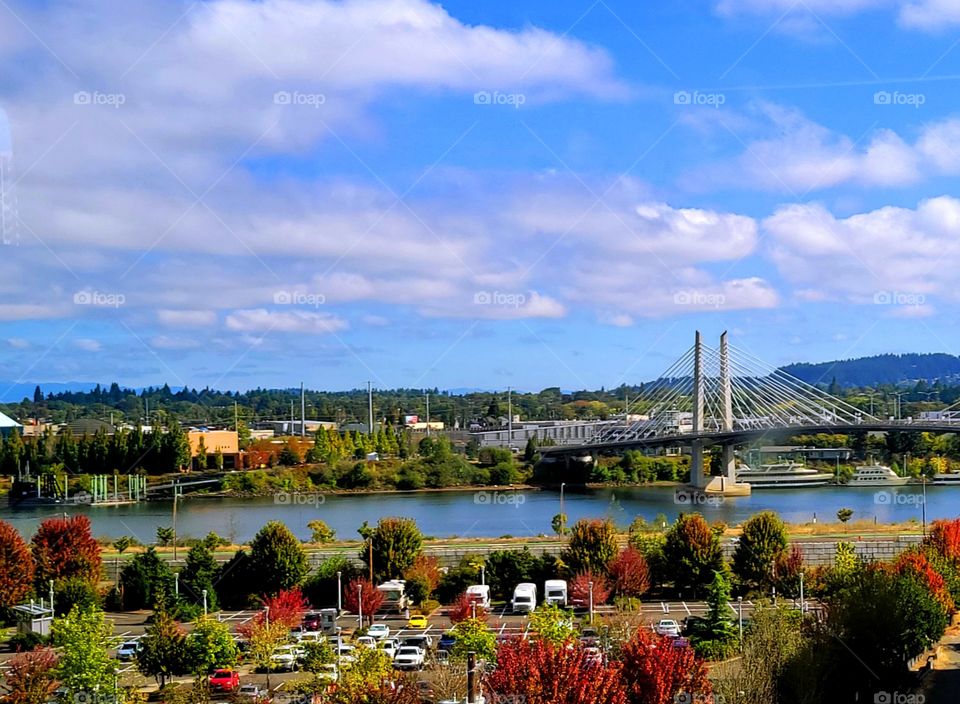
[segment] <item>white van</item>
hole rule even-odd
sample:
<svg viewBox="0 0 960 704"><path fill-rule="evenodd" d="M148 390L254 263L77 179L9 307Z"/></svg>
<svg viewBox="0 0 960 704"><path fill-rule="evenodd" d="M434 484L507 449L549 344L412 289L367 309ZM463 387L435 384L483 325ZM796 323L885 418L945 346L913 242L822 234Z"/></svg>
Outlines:
<svg viewBox="0 0 960 704"><path fill-rule="evenodd" d="M548 604L553 604L564 607L567 605L568 591L567 582L564 580L555 579L544 581L544 602Z"/></svg>
<svg viewBox="0 0 960 704"><path fill-rule="evenodd" d="M537 589L535 584L531 583L522 583L517 585L514 591L511 604L513 613L528 613L534 611L537 605Z"/></svg>
<svg viewBox="0 0 960 704"><path fill-rule="evenodd" d="M485 609L489 610L490 606L490 585L472 585L467 587L466 591L466 595L469 601L475 603Z"/></svg>
<svg viewBox="0 0 960 704"><path fill-rule="evenodd" d="M403 612L409 605L408 598L405 592L405 580L391 580L377 586L377 590L383 595L384 599L380 608L385 611L395 611L399 613Z"/></svg>

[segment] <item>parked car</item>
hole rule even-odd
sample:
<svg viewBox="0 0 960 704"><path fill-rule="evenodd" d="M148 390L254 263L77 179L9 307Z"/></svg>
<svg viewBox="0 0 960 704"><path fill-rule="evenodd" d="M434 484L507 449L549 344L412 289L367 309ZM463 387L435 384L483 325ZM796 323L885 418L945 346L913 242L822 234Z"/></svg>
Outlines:
<svg viewBox="0 0 960 704"><path fill-rule="evenodd" d="M368 628L367 635L378 640L389 637L390 633L390 628L386 624L380 623L375 623Z"/></svg>
<svg viewBox="0 0 960 704"><path fill-rule="evenodd" d="M304 653L301 649L293 645L284 645L275 649L270 659L271 664L274 669L291 672L295 671L303 657Z"/></svg>
<svg viewBox="0 0 960 704"><path fill-rule="evenodd" d="M339 646L334 646L334 651L337 656L339 664L353 664L356 660L355 653L356 649L354 645L344 643L340 642Z"/></svg>
<svg viewBox="0 0 960 704"><path fill-rule="evenodd" d="M426 652L433 648L433 641L432 637L426 634L420 634L405 637L400 645L405 646L413 646L417 647Z"/></svg>
<svg viewBox="0 0 960 704"><path fill-rule="evenodd" d="M254 684L246 684L240 686L238 690L238 694L240 697L249 699L253 701L259 701L267 697L267 691Z"/></svg>
<svg viewBox="0 0 960 704"><path fill-rule="evenodd" d="M422 630L428 628L428 621L426 616L421 614L411 615L407 623L407 628L412 629L420 629Z"/></svg>
<svg viewBox="0 0 960 704"><path fill-rule="evenodd" d="M654 627L654 631L660 636L679 637L680 633L680 627L676 620L670 619L661 619Z"/></svg>
<svg viewBox="0 0 960 704"><path fill-rule="evenodd" d="M377 640L370 636L361 636L356 639L355 644L359 646L370 648L375 648L377 644Z"/></svg>
<svg viewBox="0 0 960 704"><path fill-rule="evenodd" d="M330 663L328 664L322 664L316 673L316 677L321 680L332 682L336 682L338 679L338 665Z"/></svg>
<svg viewBox="0 0 960 704"><path fill-rule="evenodd" d="M451 651L456 641L455 635L451 632L446 632L441 635L437 645L438 650L443 651Z"/></svg>
<svg viewBox="0 0 960 704"><path fill-rule="evenodd" d="M378 642L378 648L384 651L392 661L399 647L398 639L394 638L386 638Z"/></svg>
<svg viewBox="0 0 960 704"><path fill-rule="evenodd" d="M121 661L129 661L133 660L140 649L139 641L135 640L131 640L125 642L120 645L115 656Z"/></svg>
<svg viewBox="0 0 960 704"><path fill-rule="evenodd" d="M240 678L239 673L235 670L225 668L218 669L210 676L209 681L210 688L215 691L232 692L240 687Z"/></svg>
<svg viewBox="0 0 960 704"><path fill-rule="evenodd" d="M302 625L305 631L321 631L321 616L319 612L309 612L303 616Z"/></svg>
<svg viewBox="0 0 960 704"><path fill-rule="evenodd" d="M410 669L422 669L424 664L424 652L419 647L413 646L402 646L397 652L393 660L394 667L399 670Z"/></svg>

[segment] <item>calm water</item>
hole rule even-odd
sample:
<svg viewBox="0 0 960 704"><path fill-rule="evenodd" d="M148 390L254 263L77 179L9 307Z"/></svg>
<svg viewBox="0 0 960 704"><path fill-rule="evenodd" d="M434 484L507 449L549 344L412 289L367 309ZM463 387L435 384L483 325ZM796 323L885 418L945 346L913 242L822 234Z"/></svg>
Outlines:
<svg viewBox="0 0 960 704"><path fill-rule="evenodd" d="M415 518L424 534L432 536L496 537L505 535L530 536L551 532L550 520L559 510L559 494L554 491L528 491L512 493L468 492L410 494L342 495L323 496L301 495L277 499L184 499L179 503L177 524L179 536L201 536L211 531L240 542L248 540L270 519L283 520L300 538L309 538L308 522L316 518L324 519L344 539L358 538L356 530L365 520L373 524L382 516L403 516ZM835 521L836 510L845 506L854 510L854 518L890 522L921 518L921 487L890 488L878 503L873 489L837 487L757 491L750 497L728 498L719 503L692 508L674 502L674 489L667 487L592 490L583 493L565 492L565 508L572 522L583 517L609 517L624 527L639 515L650 521L661 512L671 520L681 511L699 510L710 521L721 520L733 525L762 510L771 508L790 522ZM171 526L171 502L154 502L114 507L70 506L67 511L87 513L97 536L131 535L144 542L154 542L157 526ZM960 516L960 486L926 487L926 520ZM55 507L0 510L0 518L12 522L22 533L30 535L41 519L63 512Z"/></svg>

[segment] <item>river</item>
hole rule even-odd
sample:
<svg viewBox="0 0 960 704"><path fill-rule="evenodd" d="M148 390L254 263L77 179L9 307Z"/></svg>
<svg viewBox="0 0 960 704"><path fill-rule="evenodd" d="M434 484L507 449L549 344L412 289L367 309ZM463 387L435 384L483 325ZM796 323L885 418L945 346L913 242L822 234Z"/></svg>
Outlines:
<svg viewBox="0 0 960 704"><path fill-rule="evenodd" d="M216 498L182 498L178 504L177 535L199 537L213 531L236 542L248 542L267 520L283 520L302 540L310 537L309 521L322 518L343 539L358 539L357 529L365 520L374 525L383 516L402 516L414 518L425 535L436 537L469 537L532 536L551 533L551 517L559 511L559 492L526 490L515 492L466 491L329 495L298 494L256 499ZM886 523L921 519L921 486L891 488L878 494L874 489L837 486L755 491L752 496L721 499L697 506L675 502L675 490L667 485L630 488L607 488L565 492L565 508L571 524L581 518L608 517L624 528L638 515L652 522L659 513L673 520L679 512L700 511L710 521L719 520L734 525L767 508L775 511L787 522L835 521L838 508L853 508L853 520L866 519ZM66 511L87 513L93 524L94 535L114 537L129 535L147 544L155 541L156 527L172 525L172 502L150 502L123 506L68 506ZM927 486L926 491L926 520L960 516L960 486ZM63 513L63 507L0 509L0 518L11 522L25 535L30 535L42 519Z"/></svg>

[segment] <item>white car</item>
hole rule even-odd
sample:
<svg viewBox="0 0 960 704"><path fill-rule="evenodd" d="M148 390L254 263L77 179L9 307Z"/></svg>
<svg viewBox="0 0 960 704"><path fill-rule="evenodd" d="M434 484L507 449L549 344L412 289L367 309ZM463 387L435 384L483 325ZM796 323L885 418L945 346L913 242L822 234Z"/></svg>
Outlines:
<svg viewBox="0 0 960 704"><path fill-rule="evenodd" d="M253 684L243 684L238 690L238 694L240 697L247 698L258 701L266 696L266 692L258 686Z"/></svg>
<svg viewBox="0 0 960 704"><path fill-rule="evenodd" d="M394 638L386 638L378 642L378 648L385 652L390 659L393 659L399 647L398 639Z"/></svg>
<svg viewBox="0 0 960 704"><path fill-rule="evenodd" d="M279 670L291 672L295 671L304 655L304 651L293 645L285 645L277 648L271 656L270 660L273 668Z"/></svg>
<svg viewBox="0 0 960 704"><path fill-rule="evenodd" d="M375 648L377 644L377 642L373 637L369 636L362 636L356 639L355 643L358 647Z"/></svg>
<svg viewBox="0 0 960 704"><path fill-rule="evenodd" d="M338 662L342 664L353 664L356 660L355 653L356 649L353 645L341 643L339 646L334 648L334 651L337 656Z"/></svg>
<svg viewBox="0 0 960 704"><path fill-rule="evenodd" d="M318 679L326 681L335 682L338 680L338 668L336 664L323 664L315 675Z"/></svg>
<svg viewBox="0 0 960 704"><path fill-rule="evenodd" d="M393 659L394 668L401 670L408 669L422 669L424 664L424 653L419 647L413 646L402 646L397 652Z"/></svg>
<svg viewBox="0 0 960 704"><path fill-rule="evenodd" d="M654 631L659 635L663 636L676 637L680 637L680 627L676 620L668 619L661 619L654 627Z"/></svg>
<svg viewBox="0 0 960 704"><path fill-rule="evenodd" d="M367 635L375 639L380 640L389 637L390 633L390 629L386 624L380 623L375 623L368 628Z"/></svg>

